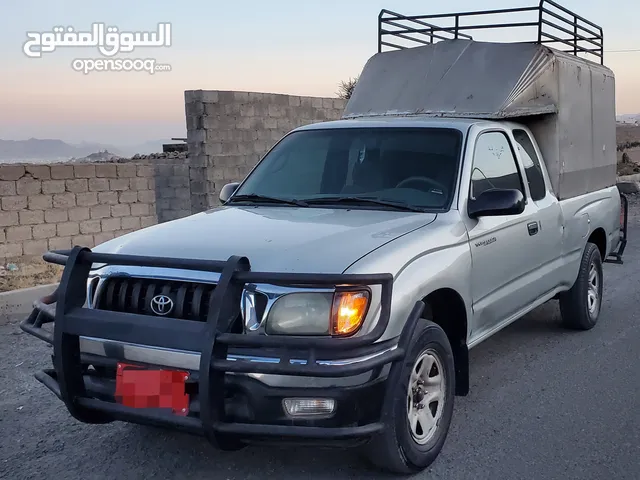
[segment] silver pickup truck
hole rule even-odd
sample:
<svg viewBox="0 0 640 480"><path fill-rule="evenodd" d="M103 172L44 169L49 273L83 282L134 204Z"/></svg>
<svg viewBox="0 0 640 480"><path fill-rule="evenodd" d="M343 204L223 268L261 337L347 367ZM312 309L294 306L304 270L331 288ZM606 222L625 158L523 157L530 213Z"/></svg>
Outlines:
<svg viewBox="0 0 640 480"><path fill-rule="evenodd" d="M399 474L420 471L433 462L444 445L454 409L454 396L467 394L469 387L468 350L548 300L558 299L565 327L584 331L595 327L602 307L604 261L621 262L626 240L626 201L615 186L615 121L609 69L538 44L493 44L458 38L409 49L378 53L366 65L342 120L304 126L289 133L274 146L242 182L225 186L219 196L224 205L190 217L146 228L95 247L46 253L46 260L66 266L55 294L38 301L22 329L53 345L53 368L37 373L36 378L55 393L79 422L104 423L116 420L169 427L205 436L221 449L236 449L255 441L288 441L361 446L376 465ZM384 11L380 21L403 19L399 14ZM53 333L43 326L54 322Z"/></svg>

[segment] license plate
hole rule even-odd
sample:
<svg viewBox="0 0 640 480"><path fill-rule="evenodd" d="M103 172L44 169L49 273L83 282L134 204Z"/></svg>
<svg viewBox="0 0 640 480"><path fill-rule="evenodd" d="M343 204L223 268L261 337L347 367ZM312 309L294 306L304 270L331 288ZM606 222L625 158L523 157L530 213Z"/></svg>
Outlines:
<svg viewBox="0 0 640 480"><path fill-rule="evenodd" d="M115 401L121 405L134 408L170 409L175 415L186 416L189 411L189 397L185 390L185 383L189 376L188 372L153 368L122 363L118 363L117 367Z"/></svg>

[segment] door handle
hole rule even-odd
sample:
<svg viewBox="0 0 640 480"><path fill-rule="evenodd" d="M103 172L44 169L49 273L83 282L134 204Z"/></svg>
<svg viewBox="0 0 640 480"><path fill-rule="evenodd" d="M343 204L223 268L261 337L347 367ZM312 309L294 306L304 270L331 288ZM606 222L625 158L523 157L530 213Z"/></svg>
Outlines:
<svg viewBox="0 0 640 480"><path fill-rule="evenodd" d="M536 235L538 233L539 229L538 222L532 222L528 224L527 225L528 231L530 236Z"/></svg>

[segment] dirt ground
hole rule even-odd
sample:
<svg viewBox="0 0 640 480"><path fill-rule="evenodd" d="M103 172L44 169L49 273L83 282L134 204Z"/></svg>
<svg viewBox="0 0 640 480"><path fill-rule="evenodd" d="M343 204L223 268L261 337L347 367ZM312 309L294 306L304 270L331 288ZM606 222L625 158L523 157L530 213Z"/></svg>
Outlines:
<svg viewBox="0 0 640 480"><path fill-rule="evenodd" d="M44 285L59 282L62 271L62 267L57 265L48 264L42 260L36 260L26 263L19 263L3 265L0 269L0 292L4 292L12 290L31 287L39 285ZM13 270L14 266L18 268Z"/></svg>

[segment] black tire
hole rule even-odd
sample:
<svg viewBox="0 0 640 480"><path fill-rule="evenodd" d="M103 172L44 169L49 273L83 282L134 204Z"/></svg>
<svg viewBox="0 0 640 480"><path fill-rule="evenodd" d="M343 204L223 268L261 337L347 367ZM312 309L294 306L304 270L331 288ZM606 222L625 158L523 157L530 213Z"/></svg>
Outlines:
<svg viewBox="0 0 640 480"><path fill-rule="evenodd" d="M448 338L440 326L428 320L421 320L410 346L399 374L395 380L396 384L387 386L394 391L394 396L381 415L385 422L385 429L373 438L366 447L366 456L374 466L395 474L414 474L427 468L438 456L445 442L451 421L454 406L455 376L454 358ZM439 374L444 374L444 389L442 410L436 423L435 431L425 444L421 444L415 440L408 418L408 397L409 385L416 362L426 353L436 357L442 370Z"/></svg>
<svg viewBox="0 0 640 480"><path fill-rule="evenodd" d="M601 255L597 246L592 243L587 243L580 264L578 276L571 289L561 294L559 300L563 327L574 330L590 330L596 325L602 306L603 280L603 267ZM594 305L593 300L594 293L596 296Z"/></svg>

